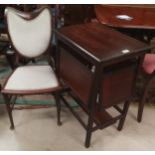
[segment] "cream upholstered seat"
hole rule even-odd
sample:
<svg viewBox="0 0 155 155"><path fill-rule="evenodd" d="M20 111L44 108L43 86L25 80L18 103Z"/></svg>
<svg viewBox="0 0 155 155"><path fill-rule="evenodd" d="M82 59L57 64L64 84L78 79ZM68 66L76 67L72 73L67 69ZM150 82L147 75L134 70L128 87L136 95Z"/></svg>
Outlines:
<svg viewBox="0 0 155 155"><path fill-rule="evenodd" d="M26 58L31 58L29 59L36 58L46 52L49 61L50 54L50 50L52 34L52 19L50 9L46 8L42 8L31 13L27 13L19 11L13 8L8 7L5 11L6 23L7 25L8 35L11 41L12 49L18 56L19 61L19 57ZM56 76L55 72L50 65L51 63L48 65L30 65L17 67L11 75L7 80L2 89L2 93L4 97L11 124L11 128L14 129L14 124L12 116L12 112L14 101L18 95L27 95L40 94L49 93L54 95L56 101L57 111L57 122L59 126L61 124L60 119L60 102L59 91L61 88L58 80Z"/></svg>
<svg viewBox="0 0 155 155"><path fill-rule="evenodd" d="M45 66L41 65L43 66L26 66L18 67L9 78L5 86L3 91L7 91L11 90L18 91L25 91L47 89L52 89L56 87L58 87L58 81L54 72L50 66L46 65Z"/></svg>

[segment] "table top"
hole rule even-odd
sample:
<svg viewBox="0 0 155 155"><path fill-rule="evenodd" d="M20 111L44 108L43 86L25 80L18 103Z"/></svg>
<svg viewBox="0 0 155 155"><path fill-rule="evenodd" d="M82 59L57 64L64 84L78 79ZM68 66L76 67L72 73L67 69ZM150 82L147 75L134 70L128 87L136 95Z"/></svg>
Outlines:
<svg viewBox="0 0 155 155"><path fill-rule="evenodd" d="M99 5L95 5L95 11L97 19L103 24L108 25L114 27L126 28L137 29L148 29L155 30L155 19L154 21L155 15L155 5L126 5L105 5L97 4Z"/></svg>
<svg viewBox="0 0 155 155"><path fill-rule="evenodd" d="M106 4L106 6L111 6L122 7L126 7L139 8L155 8L155 4ZM102 5L102 4L101 3L101 5ZM105 5L105 4L104 3L104 5Z"/></svg>
<svg viewBox="0 0 155 155"><path fill-rule="evenodd" d="M135 39L125 35L117 31L107 27L99 23L87 23L89 24L75 25L71 26L62 28L59 30L55 30L56 34L57 34L58 40L60 40L72 46L73 45L74 47L79 49L79 53L84 53L86 57L90 57L98 62L105 62L109 61L113 59L114 60L124 56L138 55L140 52L145 51L151 48L151 47L146 44Z"/></svg>

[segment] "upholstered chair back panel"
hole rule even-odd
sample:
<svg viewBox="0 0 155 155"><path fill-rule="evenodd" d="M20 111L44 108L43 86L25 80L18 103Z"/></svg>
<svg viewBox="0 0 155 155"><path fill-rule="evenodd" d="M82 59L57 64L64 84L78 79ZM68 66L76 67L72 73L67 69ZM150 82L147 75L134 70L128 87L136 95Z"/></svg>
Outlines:
<svg viewBox="0 0 155 155"><path fill-rule="evenodd" d="M6 17L8 26L8 31L13 44L15 48L21 55L31 58L36 57L42 54L47 50L51 37L51 28L52 30L51 23L51 18L50 11L47 9L43 10L38 16L30 20L26 20L16 13L16 10L9 8L7 11Z"/></svg>

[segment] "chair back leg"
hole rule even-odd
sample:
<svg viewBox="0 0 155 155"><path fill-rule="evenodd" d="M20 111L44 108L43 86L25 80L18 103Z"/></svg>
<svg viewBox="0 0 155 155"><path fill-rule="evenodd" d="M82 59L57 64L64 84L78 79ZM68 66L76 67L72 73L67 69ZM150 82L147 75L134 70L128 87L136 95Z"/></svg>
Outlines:
<svg viewBox="0 0 155 155"><path fill-rule="evenodd" d="M149 89L150 85L152 81L153 79L154 81L154 77L154 76L150 78L152 79L147 79L145 82L142 94L141 93L141 98L138 106L137 121L140 123L142 121L142 117L143 113L145 100Z"/></svg>
<svg viewBox="0 0 155 155"><path fill-rule="evenodd" d="M139 103L138 108L137 121L140 123L142 120L143 111L144 107L145 100L149 89L149 84L151 82L149 82L147 83L146 83L143 89L142 97Z"/></svg>

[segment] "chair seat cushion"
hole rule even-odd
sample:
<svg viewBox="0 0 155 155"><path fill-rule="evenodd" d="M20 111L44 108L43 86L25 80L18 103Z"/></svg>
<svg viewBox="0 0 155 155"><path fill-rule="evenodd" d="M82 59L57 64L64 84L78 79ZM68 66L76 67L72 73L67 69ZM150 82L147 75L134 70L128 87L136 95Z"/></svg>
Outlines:
<svg viewBox="0 0 155 155"><path fill-rule="evenodd" d="M4 91L9 90L16 91L26 91L50 89L52 89L56 87L58 87L58 81L54 72L50 66L48 65L44 65L40 66L40 65L38 66L26 66L18 67L9 78L3 89Z"/></svg>
<svg viewBox="0 0 155 155"><path fill-rule="evenodd" d="M155 72L155 54L146 54L144 59L143 66L144 71L148 74L152 74L153 72L154 70Z"/></svg>

